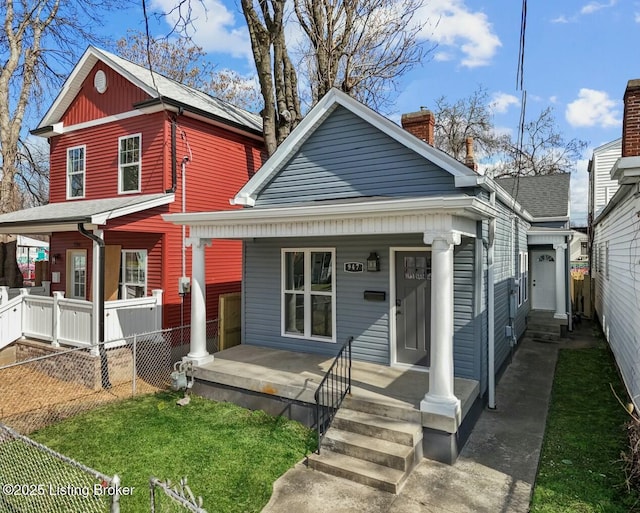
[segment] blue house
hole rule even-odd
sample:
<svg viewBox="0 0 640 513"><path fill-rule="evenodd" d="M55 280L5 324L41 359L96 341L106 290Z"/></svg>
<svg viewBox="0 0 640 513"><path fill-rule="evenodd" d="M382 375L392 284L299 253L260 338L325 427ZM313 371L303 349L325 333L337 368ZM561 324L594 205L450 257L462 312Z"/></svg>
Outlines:
<svg viewBox="0 0 640 513"><path fill-rule="evenodd" d="M413 440L418 449L410 458L426 456L453 462L470 428L484 405L495 406L495 382L526 327L531 305L530 283L542 277L529 274L530 251L538 247L545 256L538 271L548 278L537 294L540 306L556 323L567 323L566 258L568 195L548 198L550 204L565 202L551 215L531 212L517 200L519 195L473 169L473 162L461 163L432 146L434 116L426 110L403 116L404 129L334 88L310 112L273 155L231 201L245 208L231 211L168 215L166 221L188 225L193 250L191 354L198 380L219 383L215 397L258 407L260 397L287 402L293 410L312 400L312 392L335 355L351 336L355 382L349 407L363 413L416 421L422 430ZM204 264L202 247L219 239L243 239L242 345L211 356L205 350L202 277ZM334 441L332 449L356 457L345 449L346 441ZM297 382L296 387L283 382L284 375ZM364 404L379 397L378 405ZM270 364L275 373L263 372Z"/></svg>

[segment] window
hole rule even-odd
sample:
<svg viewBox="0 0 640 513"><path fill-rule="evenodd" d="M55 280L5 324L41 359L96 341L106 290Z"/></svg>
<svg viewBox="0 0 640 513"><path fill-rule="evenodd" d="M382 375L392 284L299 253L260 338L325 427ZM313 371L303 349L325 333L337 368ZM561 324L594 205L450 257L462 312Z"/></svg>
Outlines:
<svg viewBox="0 0 640 513"><path fill-rule="evenodd" d="M282 335L309 339L335 342L335 249L282 249Z"/></svg>
<svg viewBox="0 0 640 513"><path fill-rule="evenodd" d="M518 269L519 267L518 276L518 306L522 305L522 304L528 300L528 252L520 252L518 255Z"/></svg>
<svg viewBox="0 0 640 513"><path fill-rule="evenodd" d="M85 160L86 146L80 146L67 149L67 199L81 198L85 198Z"/></svg>
<svg viewBox="0 0 640 513"><path fill-rule="evenodd" d="M121 279L121 291L120 295L121 299L129 299L147 296L146 295L147 254L147 250L122 250L122 256Z"/></svg>
<svg viewBox="0 0 640 513"><path fill-rule="evenodd" d="M580 244L580 252L581 256L587 256L588 254L588 242L586 241L581 241Z"/></svg>
<svg viewBox="0 0 640 513"><path fill-rule="evenodd" d="M127 193L140 192L141 174L141 160L140 156L141 146L141 134L132 136L122 137L119 140L119 193Z"/></svg>

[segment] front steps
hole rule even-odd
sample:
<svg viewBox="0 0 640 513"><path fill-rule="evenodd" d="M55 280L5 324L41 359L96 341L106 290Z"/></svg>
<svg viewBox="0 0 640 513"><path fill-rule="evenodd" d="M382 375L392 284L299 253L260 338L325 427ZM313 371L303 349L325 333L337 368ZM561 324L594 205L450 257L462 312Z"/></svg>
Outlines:
<svg viewBox="0 0 640 513"><path fill-rule="evenodd" d="M380 406L367 401L357 400L348 403L339 410L321 445L321 453L309 456L308 465L314 469L392 493L397 494L413 468L422 458L422 427L419 423L370 413L371 410L381 411Z"/></svg>
<svg viewBox="0 0 640 513"><path fill-rule="evenodd" d="M533 339L548 342L559 342L562 336L562 326L566 326L566 321L560 320L554 318L554 312L533 310L529 312L527 323L526 335Z"/></svg>

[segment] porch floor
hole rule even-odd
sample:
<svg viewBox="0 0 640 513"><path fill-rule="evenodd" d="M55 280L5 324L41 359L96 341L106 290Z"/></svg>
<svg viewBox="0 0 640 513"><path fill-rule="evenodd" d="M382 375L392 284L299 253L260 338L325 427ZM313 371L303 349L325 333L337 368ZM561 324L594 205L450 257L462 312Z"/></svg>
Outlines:
<svg viewBox="0 0 640 513"><path fill-rule="evenodd" d="M213 361L195 368L194 375L199 380L235 388L307 403L314 403L314 393L333 359L322 355L286 351L243 344L215 353ZM382 408L397 412L402 411L401 418L421 422L423 426L437 428L442 423L432 415L420 413L419 405L429 387L428 372L388 366L352 360L352 393L349 400L360 400L378 404ZM461 400L462 421L479 394L479 382L455 377L454 393Z"/></svg>

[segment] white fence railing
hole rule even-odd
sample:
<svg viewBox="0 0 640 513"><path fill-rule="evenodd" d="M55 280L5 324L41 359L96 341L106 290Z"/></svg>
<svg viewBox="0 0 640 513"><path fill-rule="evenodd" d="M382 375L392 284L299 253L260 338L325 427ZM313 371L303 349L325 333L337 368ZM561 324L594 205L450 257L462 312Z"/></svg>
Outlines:
<svg viewBox="0 0 640 513"><path fill-rule="evenodd" d="M0 349L23 336L51 342L56 346L60 344L79 346L87 346L94 345L93 334L93 304L89 301L64 298L63 292L54 292L52 297L31 295L29 289L21 289L21 295L9 300L8 288L0 286ZM162 290L154 290L152 297L105 302L104 340L110 341L110 346L116 345L127 337L135 334L151 332L162 328Z"/></svg>

